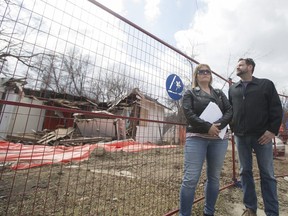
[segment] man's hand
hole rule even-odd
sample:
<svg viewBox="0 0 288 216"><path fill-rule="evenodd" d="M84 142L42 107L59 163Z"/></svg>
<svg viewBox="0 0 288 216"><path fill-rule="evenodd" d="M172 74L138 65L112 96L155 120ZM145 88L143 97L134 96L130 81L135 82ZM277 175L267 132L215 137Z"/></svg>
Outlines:
<svg viewBox="0 0 288 216"><path fill-rule="evenodd" d="M218 128L219 125L220 127L221 123L215 123L214 125L213 123L208 132L208 134L214 136L218 136L220 132L220 130Z"/></svg>
<svg viewBox="0 0 288 216"><path fill-rule="evenodd" d="M275 134L267 130L266 130L264 134L258 139L259 144L262 145L270 143L275 136Z"/></svg>

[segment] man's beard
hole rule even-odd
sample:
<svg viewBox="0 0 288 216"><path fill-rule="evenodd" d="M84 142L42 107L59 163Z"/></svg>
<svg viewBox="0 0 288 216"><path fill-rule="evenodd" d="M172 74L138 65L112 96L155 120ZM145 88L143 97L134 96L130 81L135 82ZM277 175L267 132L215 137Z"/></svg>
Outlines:
<svg viewBox="0 0 288 216"><path fill-rule="evenodd" d="M237 76L240 76L245 74L247 72L242 70L237 70Z"/></svg>

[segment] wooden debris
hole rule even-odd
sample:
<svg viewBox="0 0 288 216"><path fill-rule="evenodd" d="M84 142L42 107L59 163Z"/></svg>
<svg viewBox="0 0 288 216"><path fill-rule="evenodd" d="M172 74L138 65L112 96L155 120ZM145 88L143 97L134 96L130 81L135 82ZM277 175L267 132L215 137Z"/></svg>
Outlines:
<svg viewBox="0 0 288 216"><path fill-rule="evenodd" d="M61 140L60 139L59 144L70 145L78 145L80 142L81 144L88 143L96 143L100 141L102 141L107 142L112 141L112 137L81 137L79 138L71 139L67 139Z"/></svg>
<svg viewBox="0 0 288 216"><path fill-rule="evenodd" d="M30 143L34 143L38 141L38 140L42 137L37 134L33 133L26 133L22 134L18 134L8 135L7 134L6 139L12 142L17 142Z"/></svg>
<svg viewBox="0 0 288 216"><path fill-rule="evenodd" d="M42 137L41 138L37 143L42 144L48 144L49 142L59 140L61 138L63 138L67 136L73 132L74 130L74 128L70 127L66 129L64 128L60 128L53 131L47 134Z"/></svg>

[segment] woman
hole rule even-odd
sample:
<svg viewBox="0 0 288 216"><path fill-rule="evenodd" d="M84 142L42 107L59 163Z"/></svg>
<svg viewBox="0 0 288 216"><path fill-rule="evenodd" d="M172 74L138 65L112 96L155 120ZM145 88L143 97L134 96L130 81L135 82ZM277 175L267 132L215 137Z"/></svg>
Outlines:
<svg viewBox="0 0 288 216"><path fill-rule="evenodd" d="M230 121L232 117L232 108L225 94L219 89L215 89L211 86L212 82L212 75L210 67L206 64L199 64L195 69L194 73L193 86L192 90L186 91L183 98L183 107L185 116L187 120L186 135L186 140L184 158L184 175L181 187L180 196L180 216L186 216L191 215L192 208L196 187L202 171L203 164L206 157L206 171L207 179L205 185L205 198L204 215L209 216L209 215L214 216L215 204L218 196L219 188L219 179L228 144L228 136L226 135L223 140L218 137L220 130L224 128ZM203 120L199 117L210 102L216 103L221 110L223 114L221 118L212 124Z"/></svg>

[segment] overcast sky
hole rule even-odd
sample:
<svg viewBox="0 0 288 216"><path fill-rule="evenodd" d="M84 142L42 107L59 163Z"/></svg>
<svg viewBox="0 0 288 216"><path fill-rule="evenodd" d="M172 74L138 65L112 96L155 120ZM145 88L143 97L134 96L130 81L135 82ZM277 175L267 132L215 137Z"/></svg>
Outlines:
<svg viewBox="0 0 288 216"><path fill-rule="evenodd" d="M287 71L288 65L288 0L232 0L126 0L99 0L99 2L168 43L182 51L202 63L207 63L211 66L212 70L226 78L230 77L235 81L239 81L233 72L240 57L250 57L254 59L256 63L255 76L261 78L267 78L273 81L279 93L288 93Z"/></svg>

